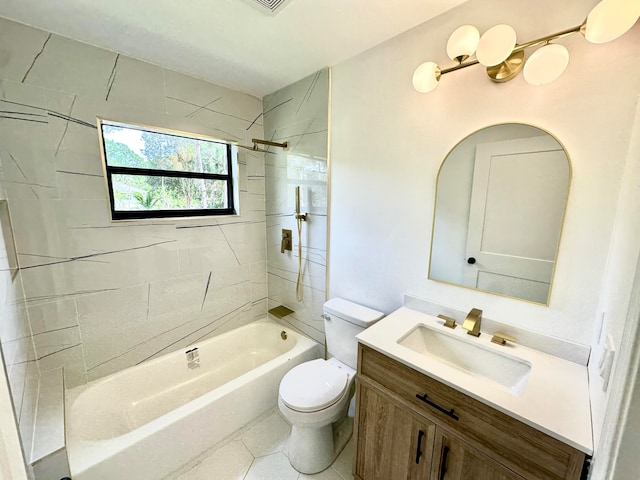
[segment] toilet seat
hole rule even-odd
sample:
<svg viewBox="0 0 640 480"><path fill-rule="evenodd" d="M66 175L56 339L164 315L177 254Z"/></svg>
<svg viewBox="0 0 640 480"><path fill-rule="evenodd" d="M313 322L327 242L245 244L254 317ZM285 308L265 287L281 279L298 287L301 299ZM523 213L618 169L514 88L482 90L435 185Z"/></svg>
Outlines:
<svg viewBox="0 0 640 480"><path fill-rule="evenodd" d="M349 378L347 373L328 362L322 359L316 359L299 365L290 370L283 378L280 385L280 397L285 405L293 410L301 412L312 412L324 409L338 402L343 395L347 388Z"/></svg>

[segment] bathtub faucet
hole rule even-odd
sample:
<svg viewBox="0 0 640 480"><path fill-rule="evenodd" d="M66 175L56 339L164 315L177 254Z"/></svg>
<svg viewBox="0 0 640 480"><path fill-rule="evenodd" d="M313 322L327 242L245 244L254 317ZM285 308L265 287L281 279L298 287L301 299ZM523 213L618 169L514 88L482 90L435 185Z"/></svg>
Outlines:
<svg viewBox="0 0 640 480"><path fill-rule="evenodd" d="M195 347L185 352L188 366L191 369L199 368L200 364L199 352L197 347Z"/></svg>

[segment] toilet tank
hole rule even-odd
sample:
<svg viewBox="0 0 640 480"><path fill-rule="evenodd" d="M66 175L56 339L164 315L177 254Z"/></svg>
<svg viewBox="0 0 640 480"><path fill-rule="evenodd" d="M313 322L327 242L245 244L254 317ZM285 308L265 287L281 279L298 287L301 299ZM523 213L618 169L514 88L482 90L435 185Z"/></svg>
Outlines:
<svg viewBox="0 0 640 480"><path fill-rule="evenodd" d="M356 336L384 316L383 313L340 298L334 298L324 303L324 321L328 355L336 358L352 368L356 369L357 363L357 343Z"/></svg>

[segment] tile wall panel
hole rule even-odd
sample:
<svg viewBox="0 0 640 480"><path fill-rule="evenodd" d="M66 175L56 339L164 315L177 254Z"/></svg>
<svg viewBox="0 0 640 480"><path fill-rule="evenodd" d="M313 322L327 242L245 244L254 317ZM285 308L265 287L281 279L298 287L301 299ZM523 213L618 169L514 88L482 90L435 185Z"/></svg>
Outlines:
<svg viewBox="0 0 640 480"><path fill-rule="evenodd" d="M96 117L192 132L249 145L251 137L263 137L261 99L110 52L0 18L0 132L1 198L8 199L20 268L18 275L8 270L5 247L0 244L0 336L16 411L26 445L30 436L38 375L64 366L65 386L74 387L266 316L267 304L267 271L264 156L241 148L238 152L240 215L208 219L139 221L114 223L110 221L97 134Z"/></svg>
<svg viewBox="0 0 640 480"><path fill-rule="evenodd" d="M30 446L35 418L35 404L39 374L35 347L28 319L28 313L24 300L23 282L21 272L14 270L15 258L11 258L13 250L12 243L11 226L7 217L2 214L0 224L0 354L2 355L10 388L16 420L19 424L23 443ZM6 190L0 185L0 208L5 208ZM0 184L4 173L0 165Z"/></svg>
<svg viewBox="0 0 640 480"><path fill-rule="evenodd" d="M271 153L265 155L266 241L267 246L269 309L283 304L295 312L281 320L324 344L324 324L321 316L326 294L327 192L327 173L328 89L329 71L325 69L263 98L263 111L265 139L281 142L288 141L290 146L287 151L271 147ZM304 294L302 302L296 300L296 287L298 272L298 235L296 222L293 215L295 208L295 188L301 186L301 210L308 213L308 220L303 223L301 235ZM281 253L282 228L293 230L293 249L289 252Z"/></svg>

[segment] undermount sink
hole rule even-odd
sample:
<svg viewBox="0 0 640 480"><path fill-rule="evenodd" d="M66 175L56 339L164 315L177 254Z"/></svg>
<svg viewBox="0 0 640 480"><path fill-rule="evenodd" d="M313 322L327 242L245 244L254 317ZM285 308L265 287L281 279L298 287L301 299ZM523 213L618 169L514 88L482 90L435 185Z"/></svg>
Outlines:
<svg viewBox="0 0 640 480"><path fill-rule="evenodd" d="M521 395L531 370L531 363L511 356L473 343L474 339L469 340L456 337L446 332L441 332L422 325L418 325L397 341L399 345L406 347L428 358L432 358L464 372L470 375L494 382L505 388L513 395Z"/></svg>

